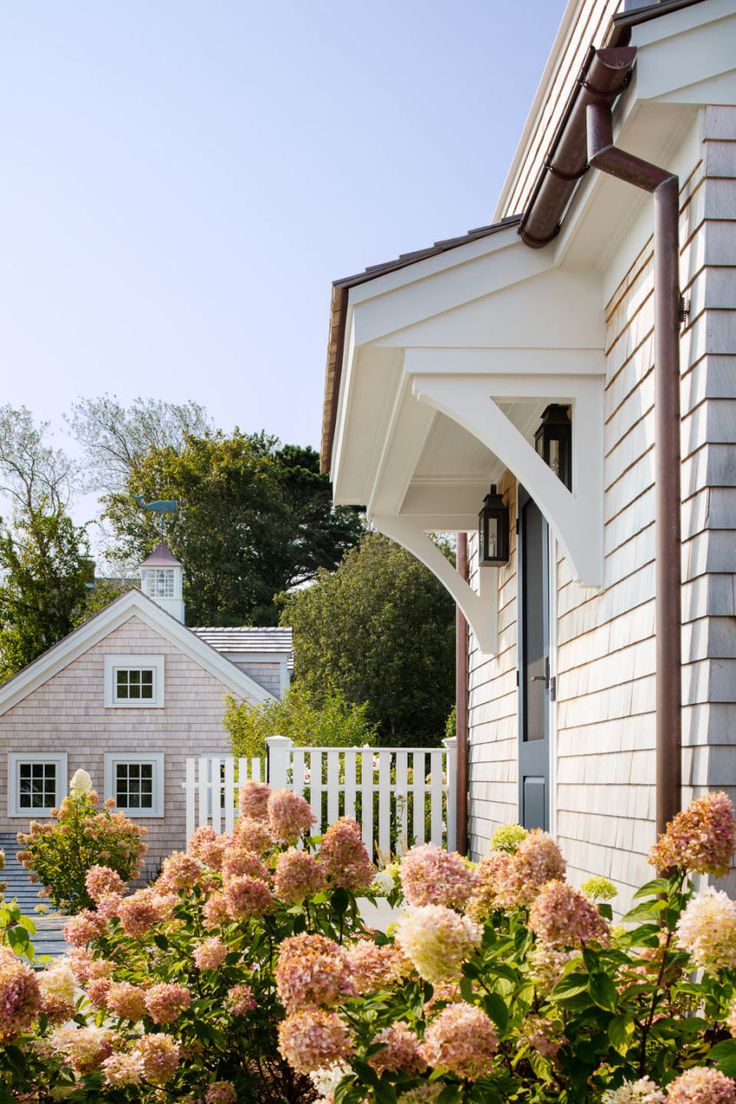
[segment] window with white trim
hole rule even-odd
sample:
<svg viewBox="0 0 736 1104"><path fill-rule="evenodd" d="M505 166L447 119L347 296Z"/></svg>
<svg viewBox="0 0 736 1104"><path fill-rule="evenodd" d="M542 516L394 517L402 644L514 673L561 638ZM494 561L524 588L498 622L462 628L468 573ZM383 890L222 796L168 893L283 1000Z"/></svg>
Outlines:
<svg viewBox="0 0 736 1104"><path fill-rule="evenodd" d="M8 754L8 816L36 818L50 816L51 810L59 805L67 789L67 754L31 753L14 752Z"/></svg>
<svg viewBox="0 0 736 1104"><path fill-rule="evenodd" d="M127 707L140 708L163 707L164 701L164 657L152 655L107 655L105 659L105 706L110 707Z"/></svg>
<svg viewBox="0 0 736 1104"><path fill-rule="evenodd" d="M124 812L131 817L162 817L164 813L164 753L137 754L133 753L127 754L107 753L105 757L105 796L114 800L118 809Z"/></svg>
<svg viewBox="0 0 736 1104"><path fill-rule="evenodd" d="M146 571L146 592L149 597L154 598L173 598L175 595L175 585L174 568L148 568Z"/></svg>

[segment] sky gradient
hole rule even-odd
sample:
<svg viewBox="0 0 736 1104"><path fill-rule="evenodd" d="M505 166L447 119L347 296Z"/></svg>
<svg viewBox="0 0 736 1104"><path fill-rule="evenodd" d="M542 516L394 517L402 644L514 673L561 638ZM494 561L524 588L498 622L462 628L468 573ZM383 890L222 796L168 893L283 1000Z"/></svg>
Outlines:
<svg viewBox="0 0 736 1104"><path fill-rule="evenodd" d="M61 414L77 396L110 393L199 400L223 429L268 430L286 441L318 445L331 280L489 221L563 10L563 0L529 0L524 5L487 0L371 0L367 3L180 1L41 0L1 5L0 60L6 94L1 97L0 344L4 402L26 405L59 429L58 444L65 444Z"/></svg>

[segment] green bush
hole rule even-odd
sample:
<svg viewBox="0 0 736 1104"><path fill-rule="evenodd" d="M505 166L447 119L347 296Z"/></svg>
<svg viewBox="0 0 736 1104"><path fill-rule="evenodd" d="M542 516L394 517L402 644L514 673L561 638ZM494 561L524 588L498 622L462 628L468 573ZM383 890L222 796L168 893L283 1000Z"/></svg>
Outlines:
<svg viewBox="0 0 736 1104"><path fill-rule="evenodd" d="M376 727L367 720L367 706L350 704L338 690L329 694L318 704L303 684L294 684L282 701L274 701L255 706L228 697L224 724L230 736L233 756L265 757L267 737L278 735L291 738L296 745L324 747L374 745L376 741Z"/></svg>

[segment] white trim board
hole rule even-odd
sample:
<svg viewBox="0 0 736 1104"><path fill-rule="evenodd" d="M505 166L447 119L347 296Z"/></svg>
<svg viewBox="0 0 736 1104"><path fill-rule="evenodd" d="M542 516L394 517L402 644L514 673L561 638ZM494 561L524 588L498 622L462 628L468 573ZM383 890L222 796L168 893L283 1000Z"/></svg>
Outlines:
<svg viewBox="0 0 736 1104"><path fill-rule="evenodd" d="M0 717L13 707L131 618L135 616L218 680L231 692L255 704L276 700L271 694L204 641L137 589L132 589L121 596L61 641L54 645L0 688Z"/></svg>

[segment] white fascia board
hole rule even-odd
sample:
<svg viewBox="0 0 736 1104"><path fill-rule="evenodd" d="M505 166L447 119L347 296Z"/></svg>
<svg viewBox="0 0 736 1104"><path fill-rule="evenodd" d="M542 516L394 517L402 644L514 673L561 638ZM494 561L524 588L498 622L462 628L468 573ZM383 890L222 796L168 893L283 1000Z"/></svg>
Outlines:
<svg viewBox="0 0 736 1104"><path fill-rule="evenodd" d="M54 646L0 687L0 717L132 617L138 617L225 685L234 693L258 703L273 700L273 696L235 667L231 663L136 588L122 595L107 607Z"/></svg>

